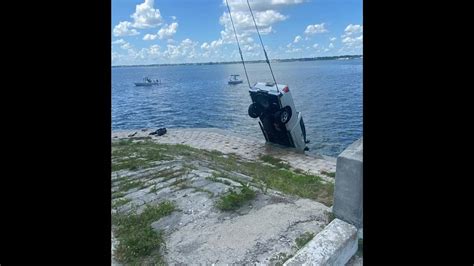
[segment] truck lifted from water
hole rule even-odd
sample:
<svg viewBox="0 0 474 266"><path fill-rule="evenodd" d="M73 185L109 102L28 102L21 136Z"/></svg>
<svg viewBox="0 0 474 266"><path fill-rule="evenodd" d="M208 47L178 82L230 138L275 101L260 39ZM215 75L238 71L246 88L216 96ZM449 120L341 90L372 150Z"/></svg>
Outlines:
<svg viewBox="0 0 474 266"><path fill-rule="evenodd" d="M264 46L248 0L247 3L268 65L274 82L259 82L252 86L250 84L238 38L233 21L229 5L226 0L228 10L242 62L249 86L249 91L252 102L249 107L248 112L249 116L253 118L259 118L259 124L266 141L290 147L296 148L297 151L302 152L309 150L306 144L310 142L306 138L306 131L301 113L297 112L288 85L278 84L274 76L269 59Z"/></svg>
<svg viewBox="0 0 474 266"><path fill-rule="evenodd" d="M306 139L306 132L301 112L297 112L295 108L291 93L287 85L268 83L257 83L249 90L252 102L249 107L248 112L249 116L253 118L259 118L259 124L266 141L286 146L293 147L300 151L308 150L306 144L310 142ZM281 91L276 89L277 86L283 89Z"/></svg>

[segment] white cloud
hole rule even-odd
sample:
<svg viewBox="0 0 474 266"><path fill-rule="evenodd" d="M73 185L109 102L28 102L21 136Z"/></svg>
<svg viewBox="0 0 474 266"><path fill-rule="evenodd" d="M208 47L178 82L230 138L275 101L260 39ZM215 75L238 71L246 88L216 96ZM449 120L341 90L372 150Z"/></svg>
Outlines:
<svg viewBox="0 0 474 266"><path fill-rule="evenodd" d="M255 40L251 37L248 37L244 38L238 41L241 42L243 44L252 44L254 41Z"/></svg>
<svg viewBox="0 0 474 266"><path fill-rule="evenodd" d="M290 48L292 47L292 43L290 43L285 47Z"/></svg>
<svg viewBox="0 0 474 266"><path fill-rule="evenodd" d="M259 0L261 1L251 3L252 8L256 23L261 34L265 35L273 32L273 25L279 22L286 20L289 17L274 9L283 6L298 4L304 2L301 0ZM246 1L238 0L229 0L229 4L232 13L232 17L237 33L239 40L245 40L256 32L253 20L248 8ZM235 41L234 33L228 12L224 12L219 19L220 24L225 28L221 31L221 35L219 39L223 41L224 44L234 43ZM253 43L253 38L246 43ZM225 7L225 0L221 1Z"/></svg>
<svg viewBox="0 0 474 266"><path fill-rule="evenodd" d="M297 43L303 38L299 35L297 35L294 40L294 41L292 42Z"/></svg>
<svg viewBox="0 0 474 266"><path fill-rule="evenodd" d="M122 39L118 39L120 40L113 41L112 44L122 44L127 43Z"/></svg>
<svg viewBox="0 0 474 266"><path fill-rule="evenodd" d="M324 52L328 52L329 50L327 47L325 50L324 48Z"/></svg>
<svg viewBox="0 0 474 266"><path fill-rule="evenodd" d="M313 46L313 48L317 49L319 46L319 44L315 43Z"/></svg>
<svg viewBox="0 0 474 266"><path fill-rule="evenodd" d="M129 44L124 46L124 50L113 51L113 64L141 64L164 63L199 62L241 60L236 46L234 34L228 12L222 12L219 21L222 26L221 34L215 38L202 43L188 39L177 41L173 40L178 27L177 18L173 16L165 16L170 21L165 21L157 8L153 7L154 1L141 0L141 4L138 5L130 21L125 25L131 34L139 34L136 30L155 27L159 26L156 32L144 32L143 40L151 40L162 39L167 41L161 47L155 44L147 48L134 48ZM255 39L256 30L245 0L228 0L229 2L240 43L246 60L261 59L262 55L259 40ZM252 0L250 1L260 33L263 35L275 33L276 24L285 21L290 17L284 12L287 6L301 4L307 0ZM300 52L306 48L297 48L291 46L287 50L292 53ZM301 44L306 35L302 34L296 42ZM272 58L271 49L267 46L267 51ZM221 0L225 8L225 0ZM116 44L125 45L122 42Z"/></svg>
<svg viewBox="0 0 474 266"><path fill-rule="evenodd" d="M250 61L252 57L257 57L261 56L259 47L251 36L256 33L255 26L246 1L238 0L228 0L237 34L242 49L245 53L244 58ZM278 10L278 9L291 5L302 4L306 0L259 0L257 1L250 1L251 6L259 32L264 35L274 32L274 24L284 21L289 18ZM229 14L226 10L219 18L219 23L223 26L223 30L220 32L220 36L217 40L204 42L201 46L202 54L202 58L214 60L219 59L224 61L236 59L240 59L238 51L235 47L229 51L223 51L227 49L226 44L235 44L235 37ZM223 7L226 7L226 1L222 0Z"/></svg>
<svg viewBox="0 0 474 266"><path fill-rule="evenodd" d="M333 42L338 38L335 37L333 37L329 39L332 43Z"/></svg>
<svg viewBox="0 0 474 266"><path fill-rule="evenodd" d="M273 10L265 10L267 11L254 12L255 20L258 27L259 31L262 35L269 34L272 30L272 25L278 22L286 20L288 16L285 16L277 11ZM240 11L236 12L232 11L232 17L236 30L240 37L248 36L253 33L256 33L255 27L251 15L248 11L244 12ZM224 31L220 33L222 38L226 41L232 41L233 35L234 35L232 26L228 12L224 12L220 19L220 24L224 26Z"/></svg>
<svg viewBox="0 0 474 266"><path fill-rule="evenodd" d="M202 51L205 51L200 55L204 58L208 58L212 55L211 54L215 56L219 54L219 49L216 49L219 45L220 47L219 43L222 44L222 40L219 39L220 42L216 41L210 42L212 43L205 42L200 46ZM233 55L229 56L232 57L232 56Z"/></svg>
<svg viewBox="0 0 474 266"><path fill-rule="evenodd" d="M260 0L258 1L250 1L250 5L253 11L259 11L277 8L283 7L284 6L300 4L304 2L303 0ZM248 13L248 6L246 1L238 0L228 0L229 5L231 9L232 13L234 13L234 11L247 11ZM225 6L226 4L225 0L222 0L223 5Z"/></svg>
<svg viewBox="0 0 474 266"><path fill-rule="evenodd" d="M358 54L362 53L363 37L363 35L361 35L357 37L350 37L348 36L343 39L342 40L343 47L338 51L344 53L349 53Z"/></svg>
<svg viewBox="0 0 474 266"><path fill-rule="evenodd" d="M182 43L184 46L188 46L193 44L193 42L188 38L184 40L183 39Z"/></svg>
<svg viewBox="0 0 474 266"><path fill-rule="evenodd" d="M188 38L184 40L178 45L167 44L167 50L163 52L163 56L168 59L176 60L181 61L185 61L188 59L192 59L197 57L200 56L196 53L195 48L198 44L198 42L194 42Z"/></svg>
<svg viewBox="0 0 474 266"><path fill-rule="evenodd" d="M138 5L136 5L136 11L130 16L134 19L133 27L141 29L148 28L156 27L162 24L162 18L159 9L154 9L154 0L145 0L145 2Z"/></svg>
<svg viewBox="0 0 474 266"><path fill-rule="evenodd" d="M346 45L347 46L353 47L354 46L358 46L362 45L363 37L362 35L358 37L347 37L342 40L342 43Z"/></svg>
<svg viewBox="0 0 474 266"><path fill-rule="evenodd" d="M155 44L155 45L150 46L150 48L148 50L149 54L154 55L159 55L160 53L160 46Z"/></svg>
<svg viewBox="0 0 474 266"><path fill-rule="evenodd" d="M132 26L131 22L125 21L123 21L114 27L113 32L114 36L129 36L138 35L139 33L138 31L132 28Z"/></svg>
<svg viewBox="0 0 474 266"><path fill-rule="evenodd" d="M127 50L131 49L133 47L129 44L131 43L125 42L124 44L120 46L122 49Z"/></svg>
<svg viewBox="0 0 474 266"><path fill-rule="evenodd" d="M363 32L363 26L359 25L356 25L350 24L345 28L344 33L345 34L341 36L343 37L349 36L353 35L358 34Z"/></svg>
<svg viewBox="0 0 474 266"><path fill-rule="evenodd" d="M143 40L154 40L158 37L157 35L147 34L143 37Z"/></svg>
<svg viewBox="0 0 474 266"><path fill-rule="evenodd" d="M221 46L222 46L223 42L220 38L219 40L215 40L210 43L205 42L201 45L201 49L208 50L213 50Z"/></svg>
<svg viewBox="0 0 474 266"><path fill-rule="evenodd" d="M312 35L314 34L328 32L324 25L326 23L322 23L320 24L308 25L305 30L304 33L308 35Z"/></svg>
<svg viewBox="0 0 474 266"><path fill-rule="evenodd" d="M222 42L224 41L220 40L215 41L217 40L213 41L212 41L210 46L211 46L212 49L216 48L222 45L224 43Z"/></svg>
<svg viewBox="0 0 474 266"><path fill-rule="evenodd" d="M243 51L249 52L256 51L259 47L260 46L255 43L251 43L253 44L247 44L243 46ZM268 51L268 48L267 49Z"/></svg>
<svg viewBox="0 0 474 266"><path fill-rule="evenodd" d="M172 38L174 34L175 34L177 30L178 24L177 22L174 22L168 26L165 26L161 28L158 32L159 39L168 38L166 39Z"/></svg>
<svg viewBox="0 0 474 266"><path fill-rule="evenodd" d="M137 64L152 63L156 63L156 58L159 57L153 53L158 53L156 45L149 48L151 49L144 48L139 51L137 51L129 46L128 49L123 48L126 50L126 54L120 54L114 51L112 53L112 65L130 65Z"/></svg>
<svg viewBox="0 0 474 266"><path fill-rule="evenodd" d="M112 52L112 63L115 65L125 64L123 65L140 64L170 63L180 63L197 61L195 60L203 57L195 50L199 43L188 38L176 44L167 44L164 48L156 44L152 45L147 48L143 48L139 50L134 49L131 47L123 47L125 48L130 48L122 54L118 53L115 51Z"/></svg>
<svg viewBox="0 0 474 266"><path fill-rule="evenodd" d="M114 51L112 51L112 64L114 64L114 61L121 60L119 59L123 56L118 53Z"/></svg>
<svg viewBox="0 0 474 266"><path fill-rule="evenodd" d="M167 49L168 50L164 51L164 56L168 58L174 58L179 56L180 55L179 51L179 47L177 45L173 45L169 44L167 45Z"/></svg>
<svg viewBox="0 0 474 266"><path fill-rule="evenodd" d="M353 39L349 37L347 37L343 39L342 42L342 43L347 44L347 43L351 43Z"/></svg>
<svg viewBox="0 0 474 266"><path fill-rule="evenodd" d="M286 5L295 4L299 4L303 2L303 0L273 0L270 2L274 5Z"/></svg>
<svg viewBox="0 0 474 266"><path fill-rule="evenodd" d="M210 45L206 42L205 42L201 45L201 49L209 49L210 47Z"/></svg>
<svg viewBox="0 0 474 266"><path fill-rule="evenodd" d="M265 10L267 11L258 12L255 19L257 24L257 26L265 28L267 25L269 26L277 22L286 20L289 16L285 16L278 12L274 10Z"/></svg>
<svg viewBox="0 0 474 266"><path fill-rule="evenodd" d="M134 13L130 17L133 19L133 23L129 21L122 21L114 27L113 34L116 36L131 36L141 34L135 29L143 29L156 27L161 25L163 20L159 10L154 8L154 0L146 0L142 3L137 5ZM147 34L142 40L153 40L157 38L153 36L155 35Z"/></svg>
<svg viewBox="0 0 474 266"><path fill-rule="evenodd" d="M332 43L330 43L328 47L329 49L333 49L334 48L334 44Z"/></svg>
<svg viewBox="0 0 474 266"><path fill-rule="evenodd" d="M302 49L300 48L293 48L284 52L289 53L294 53L302 51Z"/></svg>

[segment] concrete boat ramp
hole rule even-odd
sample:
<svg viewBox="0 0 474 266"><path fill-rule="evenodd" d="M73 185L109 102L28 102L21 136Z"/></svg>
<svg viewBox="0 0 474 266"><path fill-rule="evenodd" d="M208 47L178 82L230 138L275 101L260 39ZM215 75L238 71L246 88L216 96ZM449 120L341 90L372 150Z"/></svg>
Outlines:
<svg viewBox="0 0 474 266"><path fill-rule="evenodd" d="M120 201L127 202L113 207L112 213L126 213L134 207L139 214L146 206L157 205L165 201L173 203L176 208L171 214L150 224L153 229L163 233L165 245L159 250L165 264L185 264L189 265L202 264L263 264L280 265L297 261L295 256L302 247L306 237L311 236L306 242L314 238L308 245L315 241L324 242L316 237L322 230L326 236L332 233L323 231L328 224L337 223L327 228L348 228L340 241L333 241L332 245L346 245L346 254L353 255L353 242L346 244L348 238L354 238L356 230L338 219L333 220L332 211L332 196L323 203L293 194L285 193L261 184L247 172L217 168L211 163L199 157L191 159L178 156L171 159L152 161L148 167L136 169L121 169L112 172L112 182L113 202ZM336 159L324 156L300 154L289 149L267 144L263 141L217 129L187 129L171 128L162 136L149 135L153 130L147 129L116 131L112 132L112 141L128 140L138 142L146 140L161 144L183 144L197 149L209 151L218 151L221 157L233 156L244 162L258 161L265 154L279 159L290 166L288 170L320 176L323 183L334 184L334 173L336 169ZM255 198L233 211L223 211L216 207L219 198L233 190L240 190L246 183L255 193ZM112 254L116 251L117 239L113 236ZM139 185L124 189L125 185L134 183ZM341 248L333 248L335 254L341 250ZM121 265L114 258L113 265Z"/></svg>

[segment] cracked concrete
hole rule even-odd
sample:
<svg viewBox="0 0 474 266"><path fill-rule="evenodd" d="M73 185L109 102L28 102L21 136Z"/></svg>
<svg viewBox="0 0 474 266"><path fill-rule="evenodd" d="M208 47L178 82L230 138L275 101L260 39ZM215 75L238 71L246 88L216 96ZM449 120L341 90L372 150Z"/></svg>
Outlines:
<svg viewBox="0 0 474 266"><path fill-rule="evenodd" d="M165 261L170 264L223 263L270 263L271 258L282 252L289 254L296 252L294 242L297 237L306 232L318 233L327 223L329 207L315 201L288 196L282 197L280 193L269 191L265 194L255 187L251 187L257 192L257 197L248 204L235 212L222 212L215 207L215 203L219 195L240 184L234 181L229 185L204 179L214 171L208 168L206 173L202 169L193 171L185 177L173 178L164 182L160 182L164 187L156 192L150 192L150 186L139 190L131 189L122 197L132 200L117 209L122 212L128 210L133 206L137 206L139 210L146 204L170 200L175 204L178 210L170 215L151 224L155 230L162 230L166 237L166 249L164 253ZM182 188L170 186L178 178L183 178L189 180L188 187Z"/></svg>
<svg viewBox="0 0 474 266"><path fill-rule="evenodd" d="M299 235L307 231L317 233L325 226L326 217L324 212L328 208L321 204L305 199L301 199L288 203L277 203L266 205L259 209L250 210L247 214L230 217L222 221L218 218L226 214L213 211L185 224L176 231L170 234L168 239L166 256L171 264L179 263L189 264L202 263L206 264L219 263L269 263L273 256L281 252L291 252L291 244ZM257 201L266 201L269 196L260 194ZM182 215L175 215L182 218L169 218L175 220L183 220Z"/></svg>
<svg viewBox="0 0 474 266"><path fill-rule="evenodd" d="M157 162L151 167L135 171L121 170L112 173L112 191L116 193L123 182L136 181L143 181L142 186L124 191L121 197L130 201L112 211L126 212L135 206L139 212L148 204L157 204L164 201L172 201L178 210L170 215L152 223L153 229L164 232L166 247L162 253L167 264L242 264L253 263L274 264L279 261L279 254L294 255L297 250L295 240L306 232L317 234L328 224L330 208L316 201L286 195L270 188L264 192L259 188L259 184L252 183L253 178L238 172L228 172L235 178L227 179L227 184L208 179L216 172L204 164L194 163L193 169L168 179L159 174L170 169L180 171L187 168L186 164L192 163L176 159ZM168 129L168 133L159 137L153 137L154 141L161 143L179 143L202 149L215 149L225 153L233 153L248 159L254 159L263 154L269 154L287 161L294 168L320 175L321 171L335 172L335 162L322 157L317 157L294 153L277 147L270 147L264 143L207 129L190 130L182 129ZM257 194L256 198L236 211L232 212L223 212L215 207L218 198L232 188L242 186L234 180L250 182L250 186ZM113 139L127 138L131 131L112 132ZM148 131L137 131L134 137L148 137ZM333 178L327 176L325 180L333 182ZM223 181L225 177L217 177Z"/></svg>

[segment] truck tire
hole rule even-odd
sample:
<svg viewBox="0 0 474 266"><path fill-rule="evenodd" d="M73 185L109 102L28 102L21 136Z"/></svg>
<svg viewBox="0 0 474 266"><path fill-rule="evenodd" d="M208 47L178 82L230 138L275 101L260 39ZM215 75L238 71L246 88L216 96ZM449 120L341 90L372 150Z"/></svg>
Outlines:
<svg viewBox="0 0 474 266"><path fill-rule="evenodd" d="M279 123L284 124L289 123L287 122L291 119L292 113L291 108L289 107L285 107L275 113L275 118Z"/></svg>
<svg viewBox="0 0 474 266"><path fill-rule="evenodd" d="M257 103L251 103L248 109L248 113L251 118L258 118L262 113L262 107Z"/></svg>

